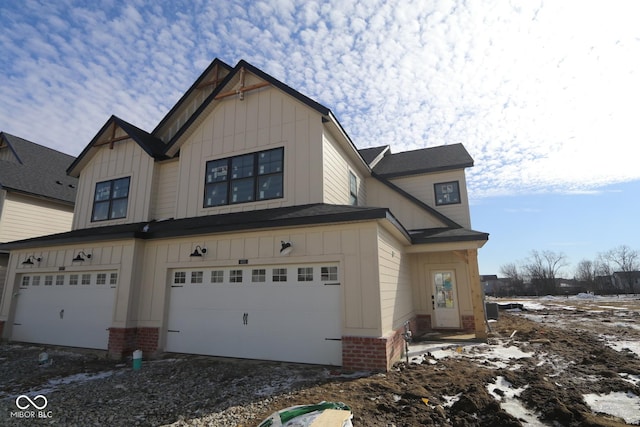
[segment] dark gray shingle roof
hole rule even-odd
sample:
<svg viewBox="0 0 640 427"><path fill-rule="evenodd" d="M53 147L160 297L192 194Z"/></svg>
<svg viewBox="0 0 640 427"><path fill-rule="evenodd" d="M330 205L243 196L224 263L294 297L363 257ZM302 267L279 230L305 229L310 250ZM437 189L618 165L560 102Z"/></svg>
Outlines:
<svg viewBox="0 0 640 427"><path fill-rule="evenodd" d="M357 150L365 162L369 165L386 149L390 146L385 146L378 147L373 147L361 149Z"/></svg>
<svg viewBox="0 0 640 427"><path fill-rule="evenodd" d="M387 154L383 158L373 169L375 173L382 177L388 178L457 169L473 166L473 160L462 144L457 144L447 145L402 152L395 154Z"/></svg>
<svg viewBox="0 0 640 427"><path fill-rule="evenodd" d="M14 191L47 198L71 204L75 203L77 179L66 175L66 169L73 162L74 157L1 131L0 138L15 155L15 161L0 160L0 186Z"/></svg>

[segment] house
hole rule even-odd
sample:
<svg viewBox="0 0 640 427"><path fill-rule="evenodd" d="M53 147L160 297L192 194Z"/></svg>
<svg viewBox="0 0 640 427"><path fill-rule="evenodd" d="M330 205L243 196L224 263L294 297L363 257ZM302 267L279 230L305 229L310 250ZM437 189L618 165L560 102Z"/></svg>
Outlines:
<svg viewBox="0 0 640 427"><path fill-rule="evenodd" d="M0 132L0 243L2 243L71 230L76 189L77 179L66 174L66 170L75 158L68 155L4 132ZM9 256L7 251L0 250L0 296L4 285Z"/></svg>
<svg viewBox="0 0 640 427"><path fill-rule="evenodd" d="M11 250L7 285L0 309L4 337L11 340L102 349L119 358L139 348L150 358L161 351L334 365L357 369L386 370L402 356L405 324L416 334L435 329L475 332L479 339L486 338L476 251L488 241L488 234L472 230L464 170L474 162L461 143L392 154L390 146L358 149L330 110L243 60L233 68L216 58L151 133L112 115L68 169L69 175L79 179L72 231L6 244L3 250ZM42 261L26 266L24 260L34 256Z"/></svg>

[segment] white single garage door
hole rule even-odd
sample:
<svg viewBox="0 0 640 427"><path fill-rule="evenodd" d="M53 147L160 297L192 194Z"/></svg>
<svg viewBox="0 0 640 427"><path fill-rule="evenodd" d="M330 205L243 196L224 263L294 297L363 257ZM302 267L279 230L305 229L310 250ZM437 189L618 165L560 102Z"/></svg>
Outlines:
<svg viewBox="0 0 640 427"><path fill-rule="evenodd" d="M107 349L109 333L107 329L111 326L117 281L117 272L88 272L87 273L25 274L20 278L12 336L12 340L16 341L88 348Z"/></svg>
<svg viewBox="0 0 640 427"><path fill-rule="evenodd" d="M172 271L170 282L170 296L166 351L220 356L334 365L342 365L341 328L341 288L338 278L338 267L334 264L310 264L304 265L261 266L241 266L224 268L181 269Z"/></svg>

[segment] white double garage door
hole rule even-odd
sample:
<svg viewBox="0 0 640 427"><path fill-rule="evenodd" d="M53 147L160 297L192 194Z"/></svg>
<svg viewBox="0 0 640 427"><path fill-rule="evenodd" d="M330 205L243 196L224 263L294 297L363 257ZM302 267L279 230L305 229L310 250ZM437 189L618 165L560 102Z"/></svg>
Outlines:
<svg viewBox="0 0 640 427"><path fill-rule="evenodd" d="M117 272L64 273L50 273L24 274L19 278L20 282L15 296L16 302L12 336L12 340L16 341L87 348L107 349L109 333L108 329L112 322L117 281Z"/></svg>
<svg viewBox="0 0 640 427"><path fill-rule="evenodd" d="M332 365L342 365L341 327L342 311L338 266L334 264L305 264L307 265L246 266L177 269L170 272L170 289L165 351L173 352Z"/></svg>

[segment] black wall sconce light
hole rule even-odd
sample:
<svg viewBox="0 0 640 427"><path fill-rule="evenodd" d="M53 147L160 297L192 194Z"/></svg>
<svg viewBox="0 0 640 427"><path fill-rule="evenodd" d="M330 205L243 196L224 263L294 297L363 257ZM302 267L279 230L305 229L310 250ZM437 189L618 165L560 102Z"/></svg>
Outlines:
<svg viewBox="0 0 640 427"><path fill-rule="evenodd" d="M22 262L22 265L34 265L34 261L39 263L43 259L40 257L36 257L33 255L31 255L27 257L25 261Z"/></svg>
<svg viewBox="0 0 640 427"><path fill-rule="evenodd" d="M71 260L74 262L82 262L86 260L84 259L91 259L92 255L93 254L87 254L83 251L79 251L77 255Z"/></svg>
<svg viewBox="0 0 640 427"><path fill-rule="evenodd" d="M202 248L201 246L197 245L193 252L190 255L190 257L202 257L203 255L207 253L207 248Z"/></svg>
<svg viewBox="0 0 640 427"><path fill-rule="evenodd" d="M281 244L280 255L288 255L292 252L293 248L292 243L290 242L281 241Z"/></svg>

